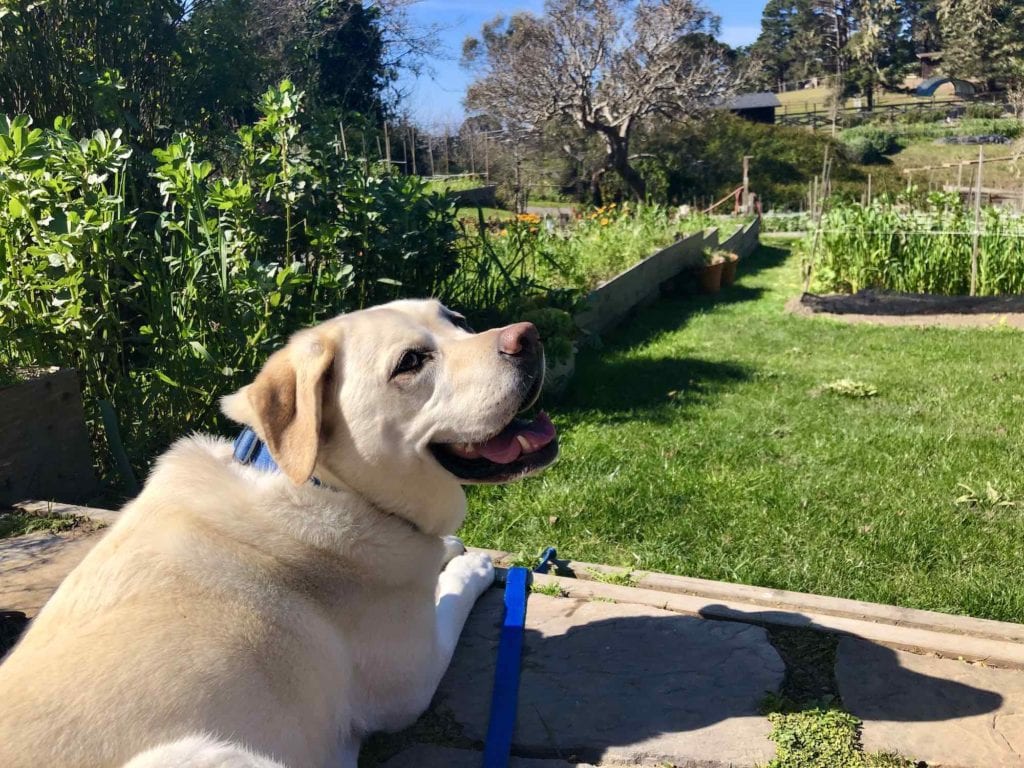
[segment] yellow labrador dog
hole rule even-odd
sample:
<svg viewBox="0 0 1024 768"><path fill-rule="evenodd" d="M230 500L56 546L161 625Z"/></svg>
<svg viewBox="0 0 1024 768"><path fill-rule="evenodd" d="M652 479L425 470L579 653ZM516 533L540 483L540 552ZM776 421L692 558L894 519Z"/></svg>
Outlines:
<svg viewBox="0 0 1024 768"><path fill-rule="evenodd" d="M133 768L302 768L355 766L362 735L404 727L424 711L448 665L467 615L494 577L490 561L467 552L452 535L465 517L464 483L501 482L529 475L556 460L558 448L553 426L543 413L530 424L515 417L538 397L544 370L543 350L535 327L525 322L475 335L460 317L433 300L397 302L342 316L297 334L271 358L253 382L222 401L227 416L254 429L279 465L280 472L263 471L234 460L231 442L202 435L181 440L160 459L141 494L54 594L0 668L0 765L9 768L129 766Z"/></svg>

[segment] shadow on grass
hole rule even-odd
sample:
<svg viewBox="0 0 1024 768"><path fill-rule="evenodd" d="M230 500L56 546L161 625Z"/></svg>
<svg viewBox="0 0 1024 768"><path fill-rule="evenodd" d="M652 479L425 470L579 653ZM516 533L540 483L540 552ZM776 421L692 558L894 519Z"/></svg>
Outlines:
<svg viewBox="0 0 1024 768"><path fill-rule="evenodd" d="M745 276L756 274L761 271L779 266L789 257L792 249L773 245L761 244L755 252L740 262L739 275L741 279Z"/></svg>
<svg viewBox="0 0 1024 768"><path fill-rule="evenodd" d="M762 245L755 254L743 260L740 281L711 296L690 293L665 296L652 306L642 309L605 337L601 349L585 349L578 358L572 385L557 407L561 413L599 412L605 421L620 421L640 415L650 418L662 409L666 418L677 414L678 408L697 403L716 393L749 379L754 371L748 367L730 363L715 362L693 357L648 357L628 353L660 336L683 328L690 318L724 305L758 300L763 296L764 290L744 285L743 281L753 273L779 265L788 255L788 249Z"/></svg>
<svg viewBox="0 0 1024 768"><path fill-rule="evenodd" d="M640 417L658 420L660 411L663 419L678 418L679 410L698 404L715 394L750 378L751 370L734 364L713 362L691 357L660 357L656 358L628 357L611 358L594 354L580 362L570 391L557 407L560 414L588 412L607 423L616 423Z"/></svg>
<svg viewBox="0 0 1024 768"><path fill-rule="evenodd" d="M623 350L646 342L658 335L682 328L692 316L711 312L717 307L760 300L765 290L744 284L750 277L764 270L773 268L785 261L791 251L785 248L770 246L761 246L755 253L741 261L737 284L723 288L718 294L708 295L696 293L696 281L678 280L683 289L664 296L653 305L639 309L617 328L603 336L603 352Z"/></svg>

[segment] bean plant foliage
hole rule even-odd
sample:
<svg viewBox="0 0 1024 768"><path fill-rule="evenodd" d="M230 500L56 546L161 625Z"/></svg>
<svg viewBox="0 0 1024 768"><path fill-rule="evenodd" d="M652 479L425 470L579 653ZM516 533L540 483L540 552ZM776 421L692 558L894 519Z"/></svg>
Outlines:
<svg viewBox="0 0 1024 768"><path fill-rule="evenodd" d="M404 295L436 295L458 266L454 206L444 196L428 192L421 180L391 173L363 159L348 159L332 129L301 122L302 95L287 81L263 94L257 123L239 129L232 149L216 161L199 156L196 137L180 133L150 158L139 156L121 131L98 131L77 139L70 119L58 117L50 128L36 127L28 116L7 117L0 127L0 362L7 366L64 365L80 370L88 416L104 469L110 465L99 425L99 401L113 404L130 457L137 470L179 434L222 427L216 401L249 379L269 353L294 330L341 312ZM146 166L159 194L132 186ZM133 201L158 200L150 211Z"/></svg>

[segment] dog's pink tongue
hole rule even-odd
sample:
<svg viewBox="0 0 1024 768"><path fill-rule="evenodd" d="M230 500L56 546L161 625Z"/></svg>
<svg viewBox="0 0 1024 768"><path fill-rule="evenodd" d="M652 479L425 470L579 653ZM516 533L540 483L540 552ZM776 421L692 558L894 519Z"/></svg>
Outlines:
<svg viewBox="0 0 1024 768"><path fill-rule="evenodd" d="M556 435L556 430L546 412L540 412L535 419L527 424L514 422L492 439L476 446L476 450L483 456L493 462L501 464L512 463L524 453L533 453L550 444Z"/></svg>

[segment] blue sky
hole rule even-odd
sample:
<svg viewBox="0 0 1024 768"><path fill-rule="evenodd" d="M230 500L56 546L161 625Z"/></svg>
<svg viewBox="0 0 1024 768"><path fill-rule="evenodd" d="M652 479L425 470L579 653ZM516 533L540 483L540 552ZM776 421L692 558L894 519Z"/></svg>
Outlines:
<svg viewBox="0 0 1024 768"><path fill-rule="evenodd" d="M478 34L483 24L495 16L523 10L539 13L544 5L542 0L423 0L409 7L412 24L438 24L443 26L439 51L429 61L434 75L425 75L416 80L405 78L401 84L412 92L407 102L415 119L426 126L440 127L447 123L456 126L464 116L461 100L470 79L458 64L462 42L467 36ZM752 43L759 33L764 0L706 0L705 4L722 19L721 40L733 46Z"/></svg>

